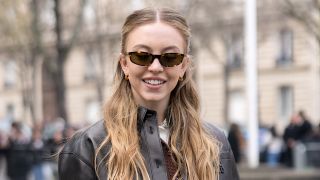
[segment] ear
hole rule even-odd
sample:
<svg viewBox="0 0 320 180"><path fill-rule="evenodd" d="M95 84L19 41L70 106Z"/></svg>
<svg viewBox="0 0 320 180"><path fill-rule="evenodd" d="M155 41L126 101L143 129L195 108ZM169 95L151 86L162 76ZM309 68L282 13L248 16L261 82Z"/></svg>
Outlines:
<svg viewBox="0 0 320 180"><path fill-rule="evenodd" d="M122 69L125 74L128 74L128 66L127 61L125 57L126 56L121 53L119 57L119 61Z"/></svg>
<svg viewBox="0 0 320 180"><path fill-rule="evenodd" d="M190 64L190 57L188 54L184 59L181 66L180 77L183 77L186 71Z"/></svg>

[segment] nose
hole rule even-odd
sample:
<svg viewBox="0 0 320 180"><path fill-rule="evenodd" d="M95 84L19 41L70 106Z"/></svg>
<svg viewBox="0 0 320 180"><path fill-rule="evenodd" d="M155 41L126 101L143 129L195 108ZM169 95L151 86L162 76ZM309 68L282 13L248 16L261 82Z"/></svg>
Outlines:
<svg viewBox="0 0 320 180"><path fill-rule="evenodd" d="M152 72L159 72L163 71L163 67L160 63L159 59L157 58L155 58L151 65L148 66L148 70Z"/></svg>

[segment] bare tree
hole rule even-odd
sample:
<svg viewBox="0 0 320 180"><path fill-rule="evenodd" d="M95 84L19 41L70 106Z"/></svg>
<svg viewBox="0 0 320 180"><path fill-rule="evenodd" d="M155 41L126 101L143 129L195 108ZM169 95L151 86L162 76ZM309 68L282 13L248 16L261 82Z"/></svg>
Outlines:
<svg viewBox="0 0 320 180"><path fill-rule="evenodd" d="M54 29L53 33L55 37L54 44L54 51L50 53L47 52L45 55L44 68L44 85L44 94L46 102L44 102L44 106L48 105L50 107L55 108L55 112L53 112L52 116L61 117L66 121L68 121L68 118L66 108L66 94L65 96L66 87L64 77L64 72L65 64L68 58L70 51L74 46L79 37L79 33L82 27L83 21L83 8L86 0L80 0L79 7L76 11L75 20L73 25L67 24L63 21L66 19L66 13L61 10L63 10L62 1L60 0L53 0L54 23ZM54 103L53 107L49 104ZM49 108L44 107L45 111Z"/></svg>
<svg viewBox="0 0 320 180"><path fill-rule="evenodd" d="M320 0L302 0L304 1L298 0L282 0L284 1L279 1L281 10L282 10L283 14L291 18L293 18L299 22L306 27L306 29L312 33L315 37L317 40L318 45L320 46Z"/></svg>
<svg viewBox="0 0 320 180"><path fill-rule="evenodd" d="M94 13L93 17L90 22L87 22L90 27L89 29L94 31L93 36L86 36L87 48L94 52L96 56L90 59L94 65L95 69L93 80L95 85L97 95L97 99L100 105L102 105L104 100L104 93L106 82L105 76L111 74L106 74L106 68L111 69L111 63L107 63L113 61L113 56L113 52L117 46L115 46L119 41L119 31L113 32L114 26L119 27L119 22L116 18L118 12L114 11L114 9L120 9L114 7L116 3L109 0L103 1L95 1L95 3L91 5L93 9Z"/></svg>
<svg viewBox="0 0 320 180"><path fill-rule="evenodd" d="M30 3L24 1L14 0L12 1L5 1L1 2L2 13L0 19L2 25L0 30L4 37L6 44L1 47L8 53L18 59L21 81L22 84L23 106L30 109L32 119L36 119L34 111L36 74L39 69L36 69L40 61L44 60L43 75L43 82L44 108L46 114L47 106L49 103L49 108L53 107L55 113L50 115L57 117L59 116L68 121L65 104L65 95L64 66L70 51L76 42L82 26L82 20L83 6L87 0L79 0L77 10L72 24L70 20L66 18L67 12L62 5L60 0L49 0L45 1L31 0ZM53 30L45 28L42 17L45 12L39 7L49 2L53 3L53 9L54 26ZM48 38L42 39L43 34L52 34L55 40ZM78 4L74 1L73 6ZM70 21L65 24L66 19Z"/></svg>
<svg viewBox="0 0 320 180"><path fill-rule="evenodd" d="M39 60L38 56L40 51L41 43L41 36L39 36L39 8L37 0L32 0L29 4L23 1L14 0L16 1L10 1L2 2L0 7L1 11L0 20L2 25L1 29L1 33L4 38L3 41L4 42L1 48L3 53L12 58L18 65L17 71L21 84L22 104L25 113L24 118L29 112L32 120L35 121L38 117L36 111L40 111L36 107L37 98L36 93L36 84L37 86L36 75L39 70Z"/></svg>
<svg viewBox="0 0 320 180"><path fill-rule="evenodd" d="M195 37L197 44L195 48L201 49L206 51L210 53L214 62L221 66L222 72L223 82L224 109L223 116L224 121L228 124L230 120L229 115L229 82L230 74L232 70L228 59L224 56L220 56L217 49L212 42L221 42L224 49L226 55L228 54L228 50L230 47L230 40L235 34L239 36L240 40L242 37L243 21L242 12L238 10L240 12L234 11L234 7L239 9L239 4L235 4L231 1L217 0L212 1L204 0L195 0L190 2L190 5L186 12L187 15L193 30L193 34ZM228 12L233 11L233 14ZM242 63L239 67L240 67L244 64Z"/></svg>

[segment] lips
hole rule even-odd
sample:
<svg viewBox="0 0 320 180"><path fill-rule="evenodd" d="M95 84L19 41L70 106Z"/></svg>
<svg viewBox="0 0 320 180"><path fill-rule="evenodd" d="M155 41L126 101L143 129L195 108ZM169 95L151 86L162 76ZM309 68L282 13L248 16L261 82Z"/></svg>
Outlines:
<svg viewBox="0 0 320 180"><path fill-rule="evenodd" d="M146 83L152 85L160 85L165 83L165 81L164 80L154 79L144 79L146 80L142 80Z"/></svg>

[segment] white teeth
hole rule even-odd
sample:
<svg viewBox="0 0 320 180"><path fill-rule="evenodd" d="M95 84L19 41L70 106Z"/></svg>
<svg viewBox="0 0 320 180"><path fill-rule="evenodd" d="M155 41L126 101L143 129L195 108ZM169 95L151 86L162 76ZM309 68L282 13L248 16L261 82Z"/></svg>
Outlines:
<svg viewBox="0 0 320 180"><path fill-rule="evenodd" d="M145 82L152 85L157 85L165 83L163 82L165 81L157 80L144 80L144 82Z"/></svg>

